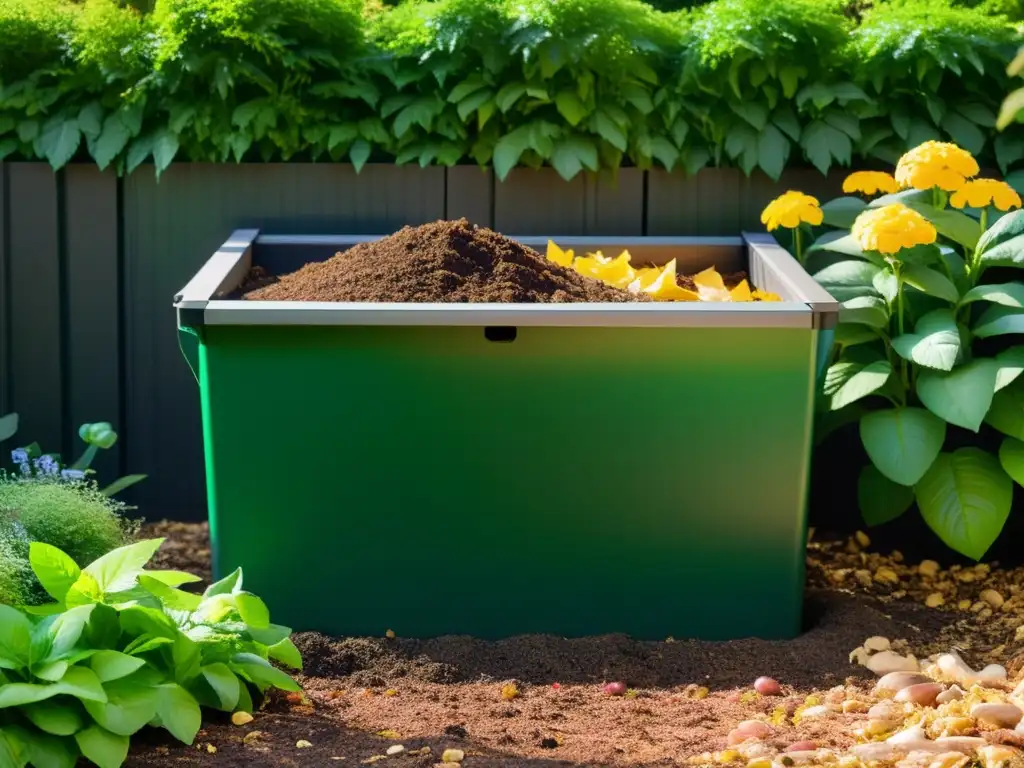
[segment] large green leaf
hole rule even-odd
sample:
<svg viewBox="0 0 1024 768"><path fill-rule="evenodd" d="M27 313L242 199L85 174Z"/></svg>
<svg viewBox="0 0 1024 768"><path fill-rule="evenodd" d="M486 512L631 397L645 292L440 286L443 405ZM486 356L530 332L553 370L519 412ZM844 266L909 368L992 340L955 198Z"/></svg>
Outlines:
<svg viewBox="0 0 1024 768"><path fill-rule="evenodd" d="M1016 210L1003 216L997 221L982 235L977 244L976 257L983 267L1011 266L1024 267L1024 211Z"/></svg>
<svg viewBox="0 0 1024 768"><path fill-rule="evenodd" d="M302 658L300 653L290 638L285 638L268 647L268 655L270 659L286 665L294 669L302 670L303 666Z"/></svg>
<svg viewBox="0 0 1024 768"><path fill-rule="evenodd" d="M94 725L74 735L81 753L100 768L120 768L127 756L129 745L129 737L112 734L98 725Z"/></svg>
<svg viewBox="0 0 1024 768"><path fill-rule="evenodd" d="M158 598L165 607L171 610L191 612L197 610L202 600L201 596L169 586L143 572L139 577L139 585L148 592Z"/></svg>
<svg viewBox="0 0 1024 768"><path fill-rule="evenodd" d="M192 744L201 725L201 713L199 705L191 694L179 685L172 683L168 683L160 687L157 705L157 713L164 728L180 741L186 744Z"/></svg>
<svg viewBox="0 0 1024 768"><path fill-rule="evenodd" d="M11 413L0 417L0 442L4 442L14 436L18 432L19 418L17 413Z"/></svg>
<svg viewBox="0 0 1024 768"><path fill-rule="evenodd" d="M830 366L826 373L824 388L825 393L831 396L831 410L838 410L879 390L885 385L892 373L891 364L885 360L879 360L866 364L841 361Z"/></svg>
<svg viewBox="0 0 1024 768"><path fill-rule="evenodd" d="M12 607L0 604L0 669L20 670L30 664L30 656L32 626L29 619L19 611Z"/></svg>
<svg viewBox="0 0 1024 768"><path fill-rule="evenodd" d="M947 309L937 309L922 316L915 325L914 332L895 337L892 341L893 348L901 357L926 367L943 371L951 371L956 363L961 352L961 336L953 312Z"/></svg>
<svg viewBox="0 0 1024 768"><path fill-rule="evenodd" d="M58 548L43 542L31 542L29 553L30 563L35 574L40 583L50 596L59 602L65 601L68 592L78 579L81 573L80 569L72 559Z"/></svg>
<svg viewBox="0 0 1024 768"><path fill-rule="evenodd" d="M838 301L844 301L855 298L877 294L872 283L874 277L882 270L878 266L859 260L849 260L837 263L827 267L814 274L815 280Z"/></svg>
<svg viewBox="0 0 1024 768"><path fill-rule="evenodd" d="M202 666L201 673L204 678L216 695L220 703L220 708L225 711L233 711L238 702L240 694L240 683L236 675L222 661Z"/></svg>
<svg viewBox="0 0 1024 768"><path fill-rule="evenodd" d="M270 625L270 615L269 610L262 599L251 593L243 591L235 594L235 603L238 611L243 621L250 626L261 629L267 629Z"/></svg>
<svg viewBox="0 0 1024 768"><path fill-rule="evenodd" d="M1014 482L1024 487L1024 442L1013 437L1005 437L999 449L999 458L1001 466Z"/></svg>
<svg viewBox="0 0 1024 768"><path fill-rule="evenodd" d="M938 209L929 204L911 200L906 205L925 216L935 227L939 234L969 249L974 249L978 243L981 232L977 221L963 213L952 209Z"/></svg>
<svg viewBox="0 0 1024 768"><path fill-rule="evenodd" d="M78 751L73 740L52 735L16 725L8 725L3 728L23 745L29 764L37 768L75 768L79 757ZM2 761L3 757L2 748L0 746L0 765L4 765Z"/></svg>
<svg viewBox="0 0 1024 768"><path fill-rule="evenodd" d="M1024 308L1024 284L1015 282L1009 283L977 286L968 291L960 301L961 306L978 301L983 301L1014 308L1020 309Z"/></svg>
<svg viewBox="0 0 1024 768"><path fill-rule="evenodd" d="M38 140L37 145L42 154L50 163L55 170L62 168L73 158L81 143L82 136L77 117L67 119L60 116L56 116L47 122Z"/></svg>
<svg viewBox="0 0 1024 768"><path fill-rule="evenodd" d="M61 681L45 685L29 683L11 683L0 687L0 709L24 705L44 701L58 695L71 695L83 701L105 702L107 698L98 678L91 670L81 667L70 667Z"/></svg>
<svg viewBox="0 0 1024 768"><path fill-rule="evenodd" d="M774 180L778 180L781 176L790 155L790 142L775 125L769 125L763 129L758 138L757 148L758 156L758 164L767 175Z"/></svg>
<svg viewBox="0 0 1024 768"><path fill-rule="evenodd" d="M101 682L105 683L125 677L135 672L145 664L144 660L131 655L111 650L99 650L90 659L90 666Z"/></svg>
<svg viewBox="0 0 1024 768"><path fill-rule="evenodd" d="M922 403L932 412L947 422L975 432L979 431L992 402L996 380L996 367L987 359L976 359L947 373L922 369L917 380L916 391Z"/></svg>
<svg viewBox="0 0 1024 768"><path fill-rule="evenodd" d="M864 201L856 197L840 197L829 201L820 206L823 213L823 224L840 229L848 229L852 226L858 215L866 209L867 205Z"/></svg>
<svg viewBox="0 0 1024 768"><path fill-rule="evenodd" d="M997 370L995 388L997 392L1013 383L1024 371L1024 347L1018 346L1004 350L997 355L994 361Z"/></svg>
<svg viewBox="0 0 1024 768"><path fill-rule="evenodd" d="M264 687L271 686L287 691L297 691L301 690L298 684L285 673L272 666L269 662L259 656L249 653L240 653L232 657L229 667L234 671L259 686Z"/></svg>
<svg viewBox="0 0 1024 768"><path fill-rule="evenodd" d="M94 721L111 733L122 736L131 736L151 721L157 713L158 701L160 697L160 689L146 685L135 683L128 679L114 681L104 687L108 697L108 702L83 702L85 708Z"/></svg>
<svg viewBox="0 0 1024 768"><path fill-rule="evenodd" d="M991 407L985 417L985 422L1002 433L1020 440L1024 440L1024 379L1019 379L1012 384L996 392L992 400Z"/></svg>
<svg viewBox="0 0 1024 768"><path fill-rule="evenodd" d="M914 288L932 296L946 300L952 304L956 304L960 299L960 294L955 285L943 274L929 267L918 264L907 264L901 273L904 282Z"/></svg>
<svg viewBox="0 0 1024 768"><path fill-rule="evenodd" d="M994 336L1024 333L1024 310L998 304L987 309L975 323L973 330L974 335L979 338L986 338Z"/></svg>
<svg viewBox="0 0 1024 768"><path fill-rule="evenodd" d="M861 296L844 301L840 303L839 318L842 323L857 323L880 329L889 327L889 308L883 299L872 296Z"/></svg>
<svg viewBox="0 0 1024 768"><path fill-rule="evenodd" d="M137 542L114 550L101 557L86 567L82 572L93 577L103 592L115 592L128 589L133 586L142 570L163 543L164 538L156 538Z"/></svg>
<svg viewBox="0 0 1024 768"><path fill-rule="evenodd" d="M872 527L884 524L898 518L914 504L914 491L912 487L898 484L881 474L872 463L862 469L858 482L858 502L862 517L867 525Z"/></svg>
<svg viewBox="0 0 1024 768"><path fill-rule="evenodd" d="M59 736L71 736L83 727L85 720L78 705L69 700L60 701L51 699L28 705L19 708L19 712L24 715L37 727L44 732Z"/></svg>
<svg viewBox="0 0 1024 768"><path fill-rule="evenodd" d="M582 138L570 138L556 142L551 160L551 164L563 179L570 180L584 170L596 171L599 167L599 161L597 149L594 143L590 140Z"/></svg>
<svg viewBox="0 0 1024 768"><path fill-rule="evenodd" d="M865 414L860 423L860 433L862 442L871 461L884 476L901 485L912 486L917 483L940 453L946 434L946 422L923 408L893 408Z"/></svg>
<svg viewBox="0 0 1024 768"><path fill-rule="evenodd" d="M921 514L931 529L952 549L976 560L981 559L1001 532L1010 512L1013 494L1012 481L994 456L979 448L969 447L950 453L941 453L915 487L915 495Z"/></svg>

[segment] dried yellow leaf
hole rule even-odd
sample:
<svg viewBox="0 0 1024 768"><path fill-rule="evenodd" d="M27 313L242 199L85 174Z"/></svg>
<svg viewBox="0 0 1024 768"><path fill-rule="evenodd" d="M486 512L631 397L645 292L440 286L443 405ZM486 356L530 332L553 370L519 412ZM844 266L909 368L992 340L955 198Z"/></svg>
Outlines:
<svg viewBox="0 0 1024 768"><path fill-rule="evenodd" d="M296 748L304 749L305 748L310 748L313 746L312 743L304 739L300 739L295 743Z"/></svg>
<svg viewBox="0 0 1024 768"><path fill-rule="evenodd" d="M556 244L549 239L546 253L547 259L563 267L571 267L574 259L574 254L573 250L563 250Z"/></svg>
<svg viewBox="0 0 1024 768"><path fill-rule="evenodd" d="M725 286L723 278L715 268L711 267L693 276L693 281L697 288L700 301L717 302L731 301L730 293Z"/></svg>
<svg viewBox="0 0 1024 768"><path fill-rule="evenodd" d="M736 302L749 302L753 300L753 296L749 284L747 280L743 280L735 287L729 291L730 300Z"/></svg>
<svg viewBox="0 0 1024 768"><path fill-rule="evenodd" d="M777 294L772 292L764 291L760 289L755 289L753 292L753 299L764 302L781 302L782 298Z"/></svg>
<svg viewBox="0 0 1024 768"><path fill-rule="evenodd" d="M508 683L501 688L501 698L507 701L514 699L519 696L519 691L517 687L514 683Z"/></svg>
<svg viewBox="0 0 1024 768"><path fill-rule="evenodd" d="M210 754L214 754L217 752L217 748L211 743L207 743L206 746L206 751Z"/></svg>
<svg viewBox="0 0 1024 768"><path fill-rule="evenodd" d="M657 301L700 301L700 296L696 293L683 288L678 285L676 277L676 260L672 259L666 266L656 280L643 290Z"/></svg>
<svg viewBox="0 0 1024 768"><path fill-rule="evenodd" d="M391 729L387 729L376 732L378 736L389 739L397 739L401 738L400 734L396 731Z"/></svg>

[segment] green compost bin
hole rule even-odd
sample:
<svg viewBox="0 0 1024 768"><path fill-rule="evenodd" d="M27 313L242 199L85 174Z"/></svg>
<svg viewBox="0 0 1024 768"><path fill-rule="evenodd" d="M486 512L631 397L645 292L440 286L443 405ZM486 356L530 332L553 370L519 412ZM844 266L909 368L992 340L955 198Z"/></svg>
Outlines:
<svg viewBox="0 0 1024 768"><path fill-rule="evenodd" d="M491 639L534 632L570 636L623 632L639 638L788 638L800 633L806 532L806 508L815 382L837 318L838 304L767 234L728 238L556 238L565 248L632 252L634 263L662 264L676 257L681 274L714 265L723 272L746 268L755 286L781 294L782 303L673 303L529 305L369 304L240 301L236 290L253 265L281 275L370 238L276 236L237 231L175 298L180 332L198 342L195 360L200 391L215 577L242 565L247 588L263 596L281 624L338 635L382 635L388 628L407 638L462 634ZM548 238L518 238L541 248Z"/></svg>

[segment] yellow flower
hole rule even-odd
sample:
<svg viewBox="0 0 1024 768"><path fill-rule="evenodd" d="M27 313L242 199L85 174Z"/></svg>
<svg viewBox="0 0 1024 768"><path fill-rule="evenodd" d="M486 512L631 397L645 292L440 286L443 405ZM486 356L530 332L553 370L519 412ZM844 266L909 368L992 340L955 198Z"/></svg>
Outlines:
<svg viewBox="0 0 1024 768"><path fill-rule="evenodd" d="M903 155L898 162L895 174L896 181L903 188L911 188L925 190L937 187L948 192L956 191L965 184L967 179L977 175L980 171L978 164L971 154L954 144L934 141L927 141Z"/></svg>
<svg viewBox="0 0 1024 768"><path fill-rule="evenodd" d="M860 171L850 174L843 182L843 193L849 193L860 192L866 195L874 195L880 193L892 194L897 192L899 188L893 176L887 173L878 171Z"/></svg>
<svg viewBox="0 0 1024 768"><path fill-rule="evenodd" d="M1002 211L1006 211L1012 208L1020 208L1022 204L1021 197L1007 182L991 179L976 179L967 182L950 196L950 203L953 207L960 208L967 206L977 208L981 208L991 205Z"/></svg>
<svg viewBox="0 0 1024 768"><path fill-rule="evenodd" d="M768 230L772 231L780 226L791 229L799 226L802 221L814 225L821 225L823 218L823 214L819 206L819 202L816 198L797 191L788 191L768 204L762 213L761 222L766 225Z"/></svg>
<svg viewBox="0 0 1024 768"><path fill-rule="evenodd" d="M858 216L851 229L851 233L862 249L886 254L894 254L902 249L935 242L937 238L936 229L924 216L900 203L896 203L875 209L869 209Z"/></svg>

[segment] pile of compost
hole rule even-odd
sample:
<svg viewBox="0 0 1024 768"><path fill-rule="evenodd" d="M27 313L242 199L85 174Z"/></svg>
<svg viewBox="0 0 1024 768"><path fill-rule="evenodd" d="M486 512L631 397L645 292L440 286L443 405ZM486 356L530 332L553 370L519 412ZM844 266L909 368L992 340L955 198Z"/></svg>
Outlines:
<svg viewBox="0 0 1024 768"><path fill-rule="evenodd" d="M461 219L454 221L439 221L415 227L408 227L380 240L359 244L325 261L306 265L295 272L274 278L254 269L242 291L245 300L354 302L541 303L596 302L625 302L645 299L553 263L535 251L503 235Z"/></svg>

